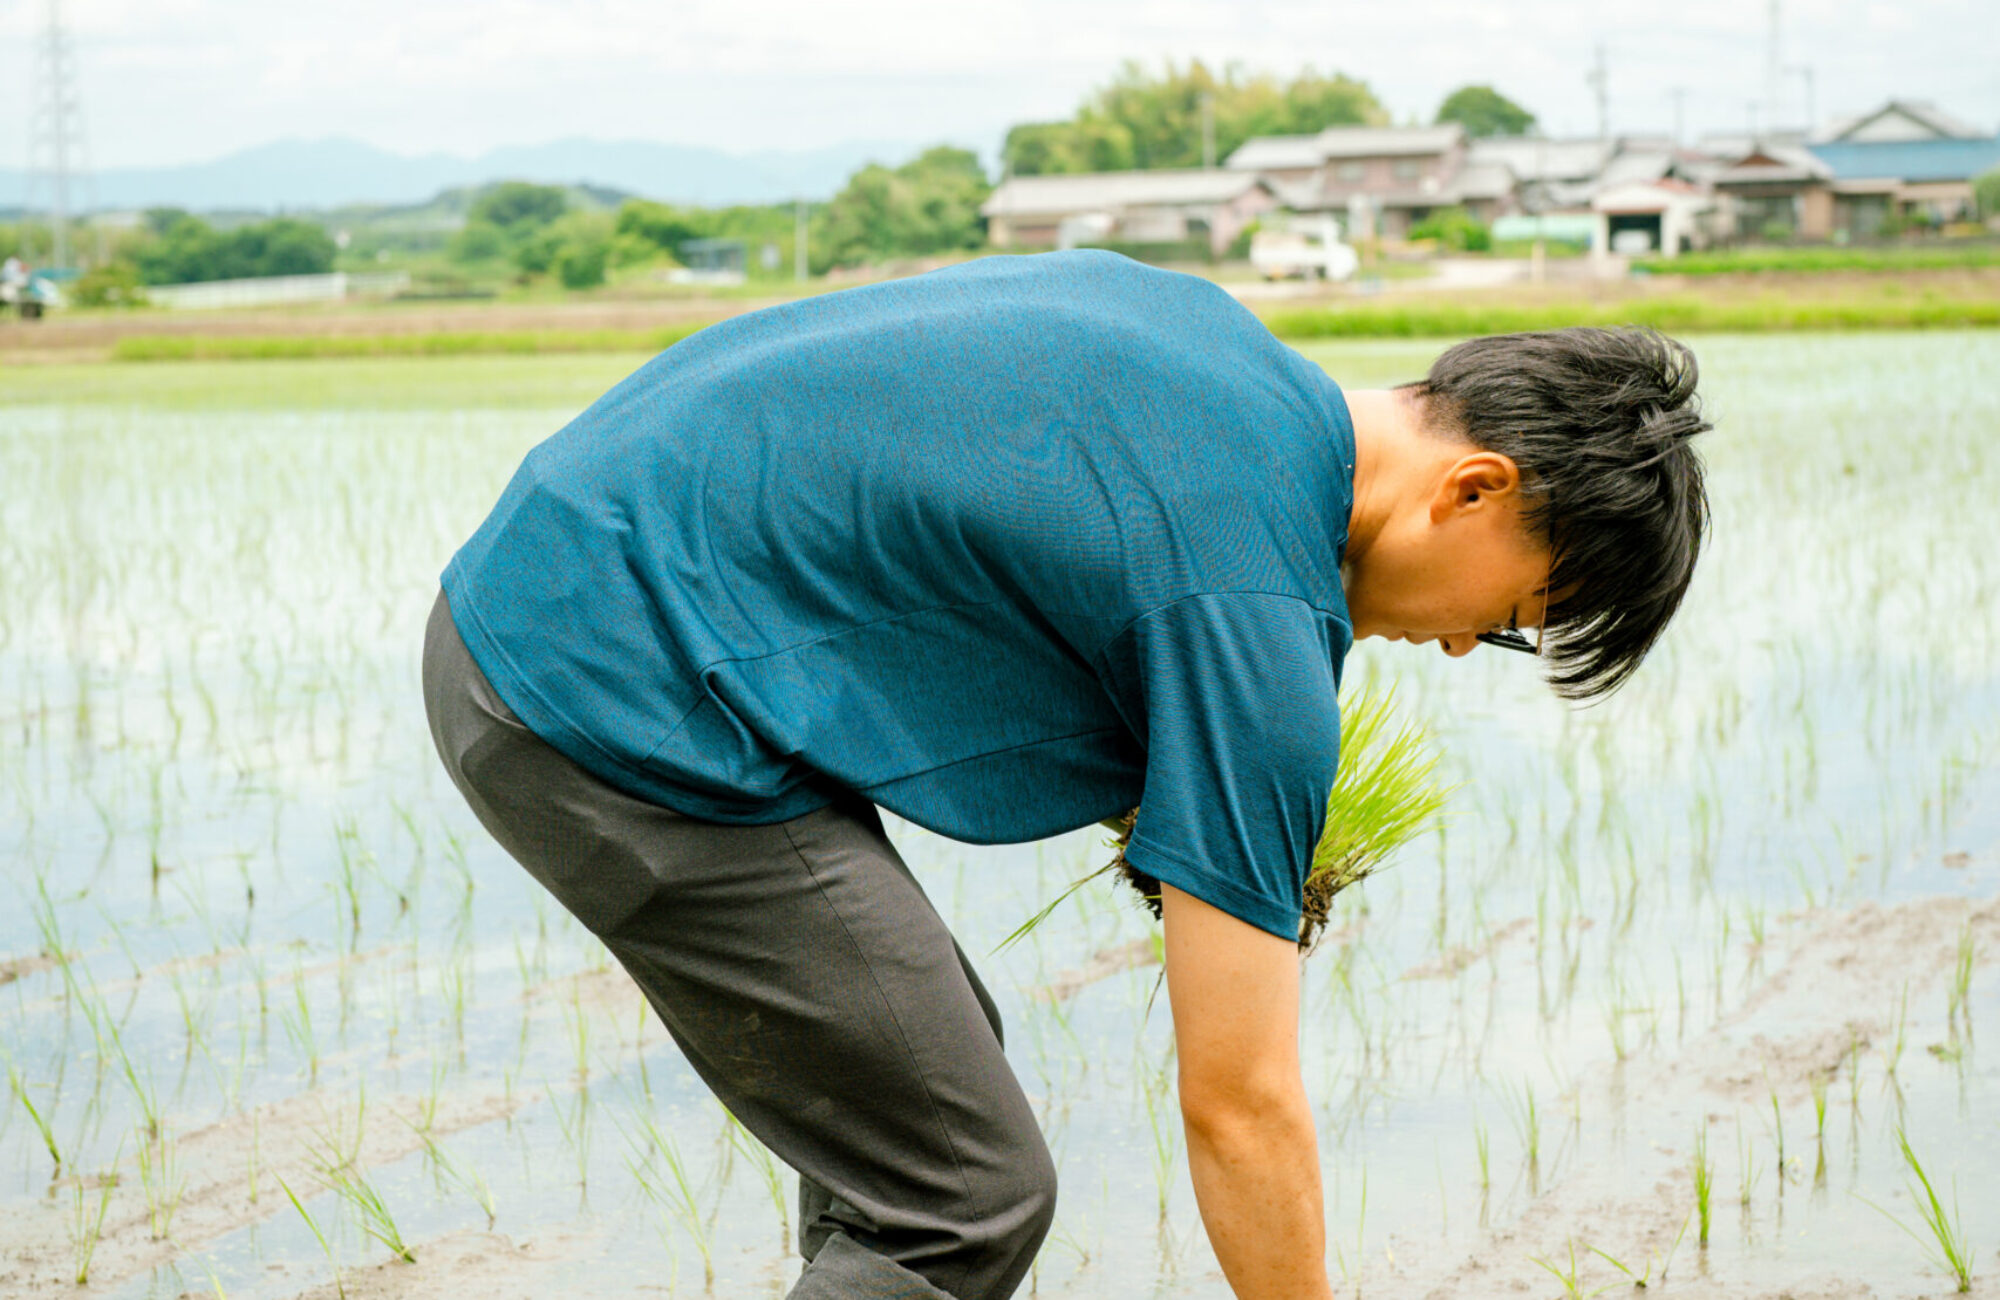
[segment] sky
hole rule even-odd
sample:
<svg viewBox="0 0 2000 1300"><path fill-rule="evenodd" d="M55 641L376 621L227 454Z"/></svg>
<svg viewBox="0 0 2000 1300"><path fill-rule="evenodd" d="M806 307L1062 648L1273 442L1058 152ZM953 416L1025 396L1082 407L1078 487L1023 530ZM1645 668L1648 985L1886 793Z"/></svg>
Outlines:
<svg viewBox="0 0 2000 1300"><path fill-rule="evenodd" d="M1010 123L1064 118L1125 59L1230 62L1287 75L1306 65L1365 79L1398 120L1428 119L1453 86L1486 82L1538 113L1550 135L1593 133L1596 112L1584 73L1603 42L1613 131L1671 130L1675 87L1684 88L1686 131L1743 130L1753 118L1803 122L1809 66L1819 119L1864 111L1891 97L1921 98L1987 129L2000 129L2000 4L1992 0L1781 0L1779 111L1748 107L1764 96L1769 0L1705 0L1612 6L1601 0L995 0L982 4L903 0L363 0L308 5L279 0L60 0L73 36L90 166L97 168L193 163L283 138L353 137L400 153L463 153L576 136L703 145L732 152L817 148L852 141L964 144L991 158ZM0 0L0 105L0 167L26 163L31 52L50 0Z"/></svg>

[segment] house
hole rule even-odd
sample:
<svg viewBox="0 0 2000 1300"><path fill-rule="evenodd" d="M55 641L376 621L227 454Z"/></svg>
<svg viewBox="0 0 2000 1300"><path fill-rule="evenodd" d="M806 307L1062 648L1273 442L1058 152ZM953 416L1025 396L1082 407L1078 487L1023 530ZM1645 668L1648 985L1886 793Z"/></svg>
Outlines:
<svg viewBox="0 0 2000 1300"><path fill-rule="evenodd" d="M1717 193L1729 197L1736 210L1736 232L1743 237L1868 238L1894 220L1921 219L1933 225L1975 216L1972 182L1977 176L2000 165L2000 135L1987 134L1920 101L1892 100L1871 112L1847 119L1815 137L1769 135L1761 139L1713 138L1702 143L1723 165L1711 178Z"/></svg>
<svg viewBox="0 0 2000 1300"><path fill-rule="evenodd" d="M1280 206L1274 185L1262 175L1217 169L1164 169L1130 172L1017 176L1001 182L981 208L992 244L1004 247L1068 247L1080 242L1165 243L1204 239L1212 256L1220 256L1252 220Z"/></svg>
<svg viewBox="0 0 2000 1300"><path fill-rule="evenodd" d="M1244 142L1224 163L1231 173L1266 175L1287 207L1300 212L1340 212L1348 214L1350 231L1357 236L1379 235L1392 240L1405 239L1410 228L1438 209L1458 206L1487 222L1515 206L1515 176L1504 164L1472 158L1462 126L1450 124L1428 127L1330 127L1315 134L1259 137Z"/></svg>
<svg viewBox="0 0 2000 1300"><path fill-rule="evenodd" d="M1586 205L1608 161L1615 155L1616 147L1599 137L1555 139L1539 136L1487 137L1470 141L1467 155L1475 163L1503 166L1516 178L1521 206L1530 213L1580 208Z"/></svg>
<svg viewBox="0 0 2000 1300"><path fill-rule="evenodd" d="M1591 246L1620 254L1663 254L1670 256L1707 245L1711 231L1709 219L1716 207L1713 197L1691 181L1670 177L1650 179L1632 179L1607 184L1592 196L1588 205L1600 223Z"/></svg>
<svg viewBox="0 0 2000 1300"><path fill-rule="evenodd" d="M1709 180L1715 192L1729 202L1734 214L1734 231L1739 237L1773 239L1825 239L1833 232L1832 169L1801 145L1766 141L1751 143L1744 152L1726 159Z"/></svg>
<svg viewBox="0 0 2000 1300"><path fill-rule="evenodd" d="M1844 121L1808 144L1808 149L1832 173L1832 230L1859 237L1874 235L1890 220L1917 218L1934 225L1977 217L1971 182L1979 175L2000 166L2000 137L1955 119L1924 102L1892 100L1870 113Z"/></svg>
<svg viewBox="0 0 2000 1300"><path fill-rule="evenodd" d="M1938 139L1982 139L1990 135L1986 131L1945 114L1926 101L1891 100L1873 111L1838 122L1826 132L1814 138L1813 143L1883 143Z"/></svg>

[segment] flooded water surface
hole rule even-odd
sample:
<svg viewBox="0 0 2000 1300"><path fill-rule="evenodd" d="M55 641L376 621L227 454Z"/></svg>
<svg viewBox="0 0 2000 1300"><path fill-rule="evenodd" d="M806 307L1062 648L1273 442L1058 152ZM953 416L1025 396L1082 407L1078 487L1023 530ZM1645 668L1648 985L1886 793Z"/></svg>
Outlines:
<svg viewBox="0 0 2000 1300"><path fill-rule="evenodd" d="M417 656L438 573L526 452L640 359L636 358L19 368L0 402L0 988L0 1294L123 1296L781 1296L796 1273L792 1178L704 1092L615 962L483 834L435 762L418 692ZM1949 1293L1954 1253L1990 1285L2000 1259L2000 551L1991 502L2000 494L2000 335L1943 333L1696 339L1716 432L1705 439L1716 523L1688 604L1653 659L1621 695L1583 711L1556 702L1525 657L1362 645L1348 680L1387 687L1436 740L1453 793L1443 825L1342 901L1329 939L1306 965L1305 1061L1325 1172L1329 1268L1344 1295L1614 1294L1908 1296ZM897 824L894 837L1001 1003L1013 1064L1042 1118L1064 1188L1031 1288L1044 1296L1227 1296L1189 1190L1151 919L1102 880L1081 888L1022 944L994 953L1003 937L1108 855L1101 833L978 849ZM1419 375L1434 344L1322 345L1308 354L1356 388ZM1948 1231L1926 1225L1929 1180Z"/></svg>

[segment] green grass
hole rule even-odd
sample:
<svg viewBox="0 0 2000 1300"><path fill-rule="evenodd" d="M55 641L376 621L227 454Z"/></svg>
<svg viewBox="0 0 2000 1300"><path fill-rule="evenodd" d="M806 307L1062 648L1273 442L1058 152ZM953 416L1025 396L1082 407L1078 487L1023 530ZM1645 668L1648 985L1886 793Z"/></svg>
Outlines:
<svg viewBox="0 0 2000 1300"><path fill-rule="evenodd" d="M1672 258L1654 257L1633 260L1633 268L1661 274L1698 275L1773 272L1888 271L1964 269L2000 266L2000 243L1953 244L1867 247L1814 246L1806 247L1764 247L1691 253Z"/></svg>
<svg viewBox="0 0 2000 1300"><path fill-rule="evenodd" d="M1537 303L1465 303L1445 301L1372 302L1274 312L1264 319L1274 334L1289 340L1331 338L1449 338L1593 325L1644 325L1672 333L1747 333L1780 331L2000 327L2000 299L1955 298L1932 294L1828 297L1819 298L1772 294L1742 300L1712 300L1688 294L1606 301L1578 300Z"/></svg>
<svg viewBox="0 0 2000 1300"><path fill-rule="evenodd" d="M434 357L660 351L698 331L709 322L644 329L556 329L347 334L211 336L191 335L135 335L116 341L110 354L115 361L268 360L375 357Z"/></svg>

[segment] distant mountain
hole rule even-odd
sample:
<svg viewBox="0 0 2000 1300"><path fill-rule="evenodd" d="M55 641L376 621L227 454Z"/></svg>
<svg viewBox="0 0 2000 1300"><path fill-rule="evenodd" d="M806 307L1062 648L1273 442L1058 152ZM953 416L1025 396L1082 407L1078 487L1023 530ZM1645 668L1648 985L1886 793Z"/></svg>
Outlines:
<svg viewBox="0 0 2000 1300"><path fill-rule="evenodd" d="M83 201L101 210L166 205L195 209L315 209L364 203L391 204L419 202L446 188L509 179L604 186L663 200L709 205L829 197L860 166L872 160L896 165L915 155L922 146L908 142L852 142L820 149L732 154L713 149L642 141L562 140L539 145L502 147L472 158L436 153L417 156L398 155L354 139L332 138L313 141L286 140L245 150L207 162L172 167L107 169L92 174ZM26 177L18 170L0 169L0 204L13 205L26 193Z"/></svg>

